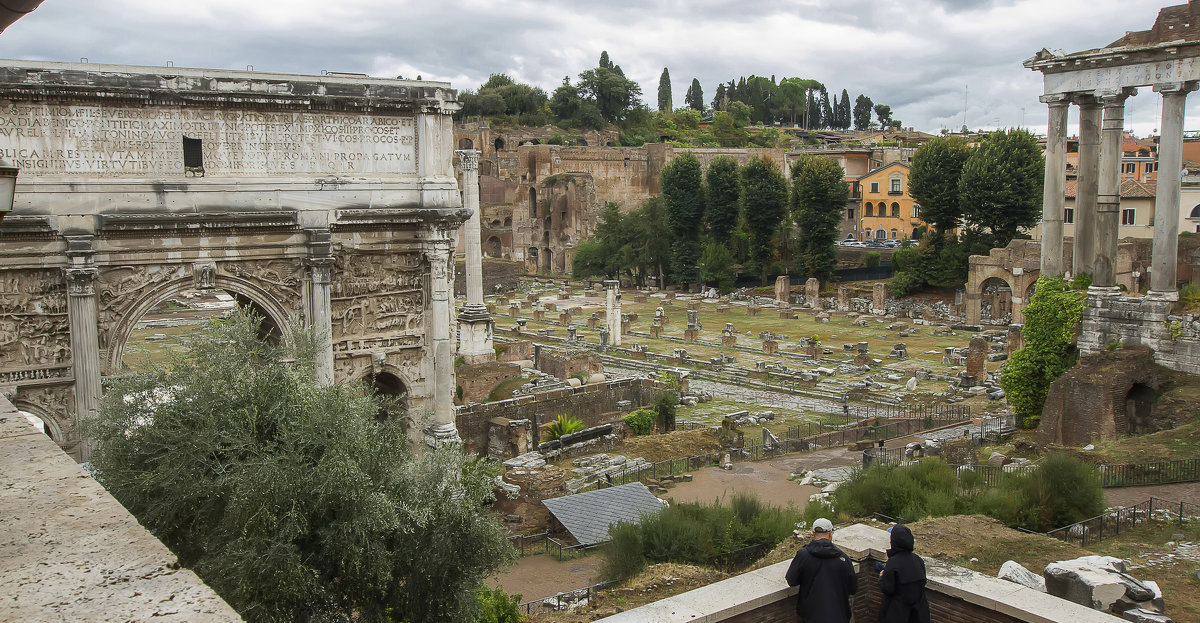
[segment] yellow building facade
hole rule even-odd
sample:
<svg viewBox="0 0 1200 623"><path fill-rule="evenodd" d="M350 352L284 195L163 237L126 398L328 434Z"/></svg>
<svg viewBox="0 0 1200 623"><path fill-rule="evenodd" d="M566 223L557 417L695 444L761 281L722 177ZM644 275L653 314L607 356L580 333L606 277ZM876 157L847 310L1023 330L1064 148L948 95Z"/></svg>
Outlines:
<svg viewBox="0 0 1200 623"><path fill-rule="evenodd" d="M920 207L908 193L909 166L900 162L893 162L858 178L861 200L858 232L861 240L907 240L912 238L913 231L926 224L920 217Z"/></svg>

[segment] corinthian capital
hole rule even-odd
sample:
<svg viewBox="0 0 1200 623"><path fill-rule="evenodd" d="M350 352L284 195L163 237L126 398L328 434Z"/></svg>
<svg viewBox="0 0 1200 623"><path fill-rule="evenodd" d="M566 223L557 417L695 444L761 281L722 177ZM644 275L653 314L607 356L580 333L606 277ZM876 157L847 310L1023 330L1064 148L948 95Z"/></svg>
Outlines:
<svg viewBox="0 0 1200 623"><path fill-rule="evenodd" d="M478 169L480 151L472 149L467 149L465 150L455 150L455 153L459 156L460 162L460 166L463 171L474 171Z"/></svg>
<svg viewBox="0 0 1200 623"><path fill-rule="evenodd" d="M69 293L73 295L95 295L94 283L98 276L98 271L94 268L69 268L65 270L68 289Z"/></svg>

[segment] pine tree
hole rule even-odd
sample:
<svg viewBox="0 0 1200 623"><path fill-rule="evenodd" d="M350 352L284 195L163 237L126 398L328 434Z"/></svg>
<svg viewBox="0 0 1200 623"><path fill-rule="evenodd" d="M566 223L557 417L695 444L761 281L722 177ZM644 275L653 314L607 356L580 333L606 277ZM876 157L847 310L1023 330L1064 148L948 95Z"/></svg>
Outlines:
<svg viewBox="0 0 1200 623"><path fill-rule="evenodd" d="M834 115L828 93L825 89L821 89L820 103L821 113L821 122L818 127L825 128L831 128L835 126L835 122Z"/></svg>
<svg viewBox="0 0 1200 623"><path fill-rule="evenodd" d="M691 282L695 277L695 268L700 252L698 237L704 214L704 200L701 165L694 153L687 151L672 160L664 167L660 176L660 183L667 206L667 221L676 237L672 249L671 268L674 279L681 283Z"/></svg>
<svg viewBox="0 0 1200 623"><path fill-rule="evenodd" d="M704 98L702 88L697 78L694 78L685 96L685 104L695 110L699 111L703 111L705 106Z"/></svg>
<svg viewBox="0 0 1200 623"><path fill-rule="evenodd" d="M851 105L847 90L843 89L839 106L838 117L838 129L842 130L846 130L850 128L852 124Z"/></svg>
<svg viewBox="0 0 1200 623"><path fill-rule="evenodd" d="M607 51L602 51L601 55L599 60L598 67L602 68L611 69L613 68L613 64L610 60Z"/></svg>
<svg viewBox="0 0 1200 623"><path fill-rule="evenodd" d="M658 110L661 112L669 112L673 110L672 101L672 91L671 82L668 70L665 66L660 76L658 88Z"/></svg>
<svg viewBox="0 0 1200 623"><path fill-rule="evenodd" d="M716 111L725 111L728 109L729 99L727 93L725 83L719 83L715 96L711 104L713 109Z"/></svg>

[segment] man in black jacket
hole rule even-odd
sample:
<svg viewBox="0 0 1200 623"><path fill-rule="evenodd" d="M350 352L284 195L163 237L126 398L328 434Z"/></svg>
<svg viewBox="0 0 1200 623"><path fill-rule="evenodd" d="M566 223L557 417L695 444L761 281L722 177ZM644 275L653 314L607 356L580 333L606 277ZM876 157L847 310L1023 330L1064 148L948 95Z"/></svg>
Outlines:
<svg viewBox="0 0 1200 623"><path fill-rule="evenodd" d="M929 605L925 594L926 572L922 558L914 553L915 540L910 528L899 524L890 529L891 548L887 552L888 558L879 578L879 585L883 596L879 619L879 623L930 623Z"/></svg>
<svg viewBox="0 0 1200 623"><path fill-rule="evenodd" d="M785 576L788 586L800 586L797 607L801 623L849 623L851 616L849 597L857 591L858 583L853 564L844 553L832 544L833 526L828 519L822 518L814 521L811 541L797 552Z"/></svg>

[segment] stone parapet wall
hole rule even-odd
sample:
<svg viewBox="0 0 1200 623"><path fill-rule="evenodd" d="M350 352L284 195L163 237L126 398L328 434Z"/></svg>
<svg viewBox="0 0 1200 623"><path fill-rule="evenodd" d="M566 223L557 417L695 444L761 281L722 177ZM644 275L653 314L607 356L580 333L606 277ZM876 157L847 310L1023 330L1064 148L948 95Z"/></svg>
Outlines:
<svg viewBox="0 0 1200 623"><path fill-rule="evenodd" d="M1081 353L1086 354L1102 350L1115 343L1145 345L1153 350L1155 362L1169 369L1194 374L1200 374L1200 324L1195 315L1183 316L1171 315L1171 302L1131 297L1089 295L1085 306L1078 344Z"/></svg>
<svg viewBox="0 0 1200 623"><path fill-rule="evenodd" d="M926 558L928 581L926 594L930 604L931 620L978 623L1117 623L1122 619L1010 582ZM712 623L723 622L750 623L796 621L796 588L786 586L784 577L791 561L784 561L600 620L605 623L694 620ZM855 621L877 621L881 597L872 563L885 560L890 537L885 530L859 524L835 531L834 543L854 561L859 581L859 592L851 599Z"/></svg>
<svg viewBox="0 0 1200 623"><path fill-rule="evenodd" d="M6 528L0 540L0 585L5 599L0 599L0 621L109 621L224 622L242 621L241 617L190 570L180 568L176 557L50 439L35 429L8 401L0 396L0 512Z"/></svg>

